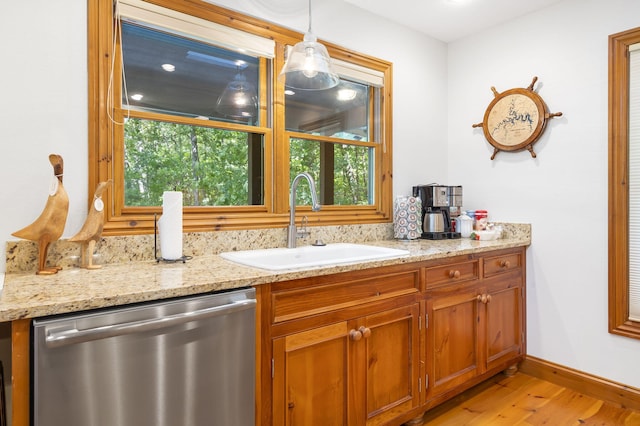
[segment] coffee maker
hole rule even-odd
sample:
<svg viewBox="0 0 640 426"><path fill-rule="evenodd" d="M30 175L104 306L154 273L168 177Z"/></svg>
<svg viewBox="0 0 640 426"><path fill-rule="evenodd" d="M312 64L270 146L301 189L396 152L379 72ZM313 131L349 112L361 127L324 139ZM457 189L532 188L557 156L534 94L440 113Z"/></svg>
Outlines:
<svg viewBox="0 0 640 426"><path fill-rule="evenodd" d="M426 239L438 240L443 239L454 239L462 237L459 232L455 232L452 226L452 217L457 217L460 213L460 208L462 205L462 186L447 186L435 184L419 185L413 187L413 196L421 198L422 206L422 222L423 230L421 238Z"/></svg>

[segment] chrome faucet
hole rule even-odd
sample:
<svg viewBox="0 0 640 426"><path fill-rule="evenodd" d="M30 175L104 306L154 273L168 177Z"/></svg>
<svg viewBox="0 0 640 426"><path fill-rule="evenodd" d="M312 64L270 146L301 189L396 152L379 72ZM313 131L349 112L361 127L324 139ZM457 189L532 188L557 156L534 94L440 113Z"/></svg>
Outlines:
<svg viewBox="0 0 640 426"><path fill-rule="evenodd" d="M321 207L318 200L315 184L313 179L309 173L304 172L297 175L294 179L292 183L290 197L290 213L289 224L287 228L287 248L295 248L297 238L306 235L298 232L295 223L296 192L299 181L304 177L309 183L312 200L312 211L319 211Z"/></svg>

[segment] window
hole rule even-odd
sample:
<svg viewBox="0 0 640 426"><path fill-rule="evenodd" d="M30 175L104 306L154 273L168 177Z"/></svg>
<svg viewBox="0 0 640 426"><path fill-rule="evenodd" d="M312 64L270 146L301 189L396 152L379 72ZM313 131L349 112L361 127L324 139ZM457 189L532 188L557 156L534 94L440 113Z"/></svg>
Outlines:
<svg viewBox="0 0 640 426"><path fill-rule="evenodd" d="M162 206L162 193L169 188L179 189L183 192L184 206L231 206L263 204L262 171L263 135L244 132L134 118L125 119L124 142L124 206ZM256 161L250 163L254 149L258 156Z"/></svg>
<svg viewBox="0 0 640 426"><path fill-rule="evenodd" d="M284 62L287 48L300 40L303 35L202 1L184 0L119 0L114 2L89 0L90 145L90 194L99 182L112 179L112 190L104 197L106 206L105 236L152 232L155 214L160 214L162 192L175 189L184 193L184 230L189 231L287 226L290 182L296 174L306 170L315 178L324 208L315 214L305 207L309 195L303 184L299 189L300 214L308 214L311 224L370 223L391 221L391 63L331 45L326 45L342 77L338 87L324 91L288 91L276 78Z"/></svg>
<svg viewBox="0 0 640 426"><path fill-rule="evenodd" d="M628 133L629 177L629 201L629 319L640 323L640 43L629 46L629 118L628 123L629 129Z"/></svg>
<svg viewBox="0 0 640 426"><path fill-rule="evenodd" d="M286 131L290 146L290 175L294 176L303 171L309 171L317 183L320 194L320 203L324 205L369 205L374 203L375 187L370 183L375 163L375 145L370 142L376 140L379 133L375 125L371 126L371 105L377 105L379 89L370 85L346 80L343 76L341 83L334 88L320 92L286 91L285 105Z"/></svg>
<svg viewBox="0 0 640 426"><path fill-rule="evenodd" d="M187 36L169 33L152 28L153 24L130 21L124 16L118 29L122 40L122 92L120 112L123 116L123 134L114 136L118 142L122 136L124 142L123 159L115 158L119 162L124 162L124 209L135 206L160 206L163 192L168 189L183 191L185 206L234 206L263 204L263 150L265 129L260 130L260 105L265 102L257 96L260 85L260 66L268 61L223 48ZM167 115L184 118L184 123L171 122ZM225 127L227 122L246 126L230 128ZM258 161L248 160L256 156Z"/></svg>
<svg viewBox="0 0 640 426"><path fill-rule="evenodd" d="M640 64L637 46L640 41L640 28L609 36L609 221L609 332L633 338L640 338L640 295L640 248L637 241L640 231L638 220L640 213L640 164L638 159L640 139Z"/></svg>

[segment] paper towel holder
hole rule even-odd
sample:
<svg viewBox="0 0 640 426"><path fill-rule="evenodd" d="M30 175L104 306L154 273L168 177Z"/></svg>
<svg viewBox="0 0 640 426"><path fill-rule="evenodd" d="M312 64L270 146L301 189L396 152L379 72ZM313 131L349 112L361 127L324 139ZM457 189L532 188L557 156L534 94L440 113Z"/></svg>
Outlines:
<svg viewBox="0 0 640 426"><path fill-rule="evenodd" d="M158 235L157 218L157 214L154 213L154 257L157 263L163 262L168 263L174 263L179 262L186 263L186 261L192 259L192 256L187 256L183 255L179 258L175 259L167 259L157 256L157 243Z"/></svg>

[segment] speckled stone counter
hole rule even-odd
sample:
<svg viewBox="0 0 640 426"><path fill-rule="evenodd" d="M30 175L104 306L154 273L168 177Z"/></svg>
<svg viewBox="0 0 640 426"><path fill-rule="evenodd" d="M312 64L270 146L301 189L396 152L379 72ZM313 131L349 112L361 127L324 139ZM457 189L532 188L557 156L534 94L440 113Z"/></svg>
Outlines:
<svg viewBox="0 0 640 426"><path fill-rule="evenodd" d="M196 256L185 263L156 263L154 259L105 264L101 270L87 270L74 267L67 268L52 276L37 276L33 272L7 273L4 279L4 286L0 295L0 322L86 310L209 292L321 275L442 258L506 248L528 246L531 241L531 230L530 225L506 225L503 238L493 241L473 241L468 239L431 241L427 240L401 241L386 239L365 242L369 244L408 250L411 254L399 258L276 272L242 266L222 258L216 254Z"/></svg>

